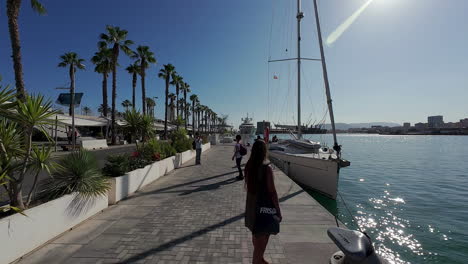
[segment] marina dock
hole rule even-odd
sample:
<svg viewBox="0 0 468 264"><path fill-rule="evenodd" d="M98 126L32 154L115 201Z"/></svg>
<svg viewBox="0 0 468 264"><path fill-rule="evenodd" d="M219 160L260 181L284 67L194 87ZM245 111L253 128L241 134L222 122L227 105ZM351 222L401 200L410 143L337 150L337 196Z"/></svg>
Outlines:
<svg viewBox="0 0 468 264"><path fill-rule="evenodd" d="M139 192L98 214L70 231L65 233L15 263L162 263L251 263L253 250L250 231L244 226L245 191L243 182L234 180L238 173L232 158L232 144L217 145L202 155L202 166L195 166L193 159L180 168L157 180ZM334 217L299 186L278 169L274 168L276 184L283 216L280 234L271 238L264 258L271 263L328 263L330 256L338 250L328 237L326 231L328 227L337 226ZM243 164L248 160L244 158Z"/></svg>

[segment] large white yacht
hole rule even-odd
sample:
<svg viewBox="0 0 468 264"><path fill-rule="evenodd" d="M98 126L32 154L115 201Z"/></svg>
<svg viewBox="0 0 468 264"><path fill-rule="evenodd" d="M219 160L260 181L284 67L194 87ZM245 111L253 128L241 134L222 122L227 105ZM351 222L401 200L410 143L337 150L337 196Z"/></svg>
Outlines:
<svg viewBox="0 0 468 264"><path fill-rule="evenodd" d="M242 138L242 142L246 145L251 144L253 144L254 140L255 134L256 129L253 123L253 119L251 117L250 119L247 113L247 117L241 119L242 122L240 126L239 127L239 134L240 134Z"/></svg>

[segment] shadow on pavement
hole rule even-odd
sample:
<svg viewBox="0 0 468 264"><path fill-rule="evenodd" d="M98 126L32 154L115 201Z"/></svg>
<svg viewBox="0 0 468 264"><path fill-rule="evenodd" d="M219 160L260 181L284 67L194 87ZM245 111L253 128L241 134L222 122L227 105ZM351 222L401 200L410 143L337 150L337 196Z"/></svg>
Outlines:
<svg viewBox="0 0 468 264"><path fill-rule="evenodd" d="M233 223L243 218L245 214L243 213L238 215L217 223L209 226L205 228L198 230L176 239L167 242L155 248L145 251L130 258L122 262L119 262L120 264L137 262L144 259L149 256L165 250L167 250L177 245L193 239L194 238L205 234L216 229ZM295 192L280 198L280 202L283 202L304 192L303 190L298 190L300 191Z"/></svg>
<svg viewBox="0 0 468 264"><path fill-rule="evenodd" d="M236 173L238 173L237 169L236 171L229 172L201 179L188 182L174 185L148 192L140 192L128 198L133 198L142 196L146 195L150 195L160 193L165 193L170 190L189 185L217 178Z"/></svg>

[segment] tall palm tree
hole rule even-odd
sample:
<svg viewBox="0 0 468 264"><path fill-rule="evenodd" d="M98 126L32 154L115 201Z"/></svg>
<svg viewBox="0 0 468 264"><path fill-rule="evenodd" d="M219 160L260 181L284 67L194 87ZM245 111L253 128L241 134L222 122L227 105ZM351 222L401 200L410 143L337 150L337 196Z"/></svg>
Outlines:
<svg viewBox="0 0 468 264"><path fill-rule="evenodd" d="M134 110L136 106L136 101L135 97L137 81L137 77L140 71L139 65L136 63L132 63L134 64L130 64L126 69L128 73L132 74L132 104Z"/></svg>
<svg viewBox="0 0 468 264"><path fill-rule="evenodd" d="M127 112L128 110L128 109L131 105L132 107L132 103L127 99L122 102L122 106L124 107Z"/></svg>
<svg viewBox="0 0 468 264"><path fill-rule="evenodd" d="M106 116L104 115L105 111L106 113L111 111L110 107L108 105L106 110L103 104L101 104L98 108L97 112L98 110L99 114L100 112L102 116Z"/></svg>
<svg viewBox="0 0 468 264"><path fill-rule="evenodd" d="M165 113L164 132L164 138L167 139L167 115L168 99L170 80L170 79L172 75L175 71L175 67L171 64L167 64L162 66L164 67L159 72L158 77L164 79L165 81Z"/></svg>
<svg viewBox="0 0 468 264"><path fill-rule="evenodd" d="M76 143L75 128L74 112L75 104L74 106L75 84L75 74L77 69L85 69L83 62L85 60L78 57L77 53L73 52L69 52L59 57L62 61L58 65L58 67L69 67L70 85L70 94L71 100L70 104L69 113L72 118L72 142L73 150Z"/></svg>
<svg viewBox="0 0 468 264"><path fill-rule="evenodd" d="M173 116L175 115L174 107L175 109L175 104L174 102L176 98L176 95L174 93L170 93L168 96L168 97L170 101L169 106L171 110L171 118L170 116L171 121L175 121L177 117Z"/></svg>
<svg viewBox="0 0 468 264"><path fill-rule="evenodd" d="M103 100L102 105L105 106L101 109L103 109L102 115L106 117L108 116L108 106L107 83L108 75L112 69L112 50L105 48L100 48L91 59L92 63L96 65L94 70L98 73L102 74L103 78L102 85L102 94Z"/></svg>
<svg viewBox="0 0 468 264"><path fill-rule="evenodd" d="M198 96L196 94L192 94L190 97L190 99L192 102L192 132L195 133L195 108L198 101Z"/></svg>
<svg viewBox="0 0 468 264"><path fill-rule="evenodd" d="M99 36L101 40L98 45L102 48L108 45L112 47L113 56L112 57L112 98L111 131L112 135L111 139L111 143L114 144L116 143L115 118L116 113L116 109L117 85L117 81L116 77L117 73L116 69L118 64L118 58L120 50L121 50L126 54L130 56L132 52L129 46L133 44L133 41L127 39L128 31L121 29L117 27L107 25L106 28L107 34L103 33Z"/></svg>
<svg viewBox="0 0 468 264"><path fill-rule="evenodd" d="M18 99L23 100L26 94L23 76L21 53L18 18L21 5L21 0L7 0L7 10L8 24L11 44L12 52L12 56L14 67L15 78L16 86L16 95ZM33 10L41 15L46 14L46 10L42 4L37 0L31 0L30 2Z"/></svg>
<svg viewBox="0 0 468 264"><path fill-rule="evenodd" d="M87 115L91 113L91 108L88 107L88 106L84 106L86 107L83 107L82 112L83 110L84 115Z"/></svg>
<svg viewBox="0 0 468 264"><path fill-rule="evenodd" d="M187 93L190 92L191 92L189 84L184 82L182 86L182 88L184 95L184 104L185 118L184 116L185 122L185 128L187 131L188 117L188 111L189 107L187 107Z"/></svg>
<svg viewBox="0 0 468 264"><path fill-rule="evenodd" d="M154 99L152 98L147 97L145 102L146 104L147 112L146 112L147 114L152 116L153 118L154 116L154 109L156 105L156 103Z"/></svg>
<svg viewBox="0 0 468 264"><path fill-rule="evenodd" d="M178 102L180 90L181 84L183 84L183 77L182 77L176 72L175 71L172 75L172 80L171 84L174 85L176 89L176 94L175 92L176 98L176 103L177 101L176 110L176 115L178 118L179 114L179 107Z"/></svg>
<svg viewBox="0 0 468 264"><path fill-rule="evenodd" d="M142 97L142 107L143 115L146 114L145 109L146 92L145 85L145 70L149 67L150 63L156 63L156 60L153 52L150 51L148 46L140 46L142 45L138 46L135 52L133 53L132 58L137 60L136 62L139 66L140 73L139 71L139 73L141 77Z"/></svg>

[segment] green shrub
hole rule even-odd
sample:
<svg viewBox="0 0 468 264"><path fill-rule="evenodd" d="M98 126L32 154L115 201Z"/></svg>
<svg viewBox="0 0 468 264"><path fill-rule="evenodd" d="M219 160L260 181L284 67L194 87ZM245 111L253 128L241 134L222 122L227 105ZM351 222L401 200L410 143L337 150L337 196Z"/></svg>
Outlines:
<svg viewBox="0 0 468 264"><path fill-rule="evenodd" d="M156 161L175 155L176 151L169 143L162 141L157 140L153 138L146 143L142 146L140 146L138 151L142 157L143 158L147 160Z"/></svg>
<svg viewBox="0 0 468 264"><path fill-rule="evenodd" d="M172 144L172 145L178 153L179 153L192 149L192 140L187 137L187 133L185 129L181 128L172 133L170 136Z"/></svg>
<svg viewBox="0 0 468 264"><path fill-rule="evenodd" d="M120 155L109 155L107 158L107 162L102 170L103 174L110 177L116 177L124 175L125 173L129 171L129 156L124 154Z"/></svg>
<svg viewBox="0 0 468 264"><path fill-rule="evenodd" d="M57 198L70 193L76 192L86 197L93 197L105 195L110 188L110 185L106 177L102 175L98 167L97 160L91 152L84 150L79 150L81 151L74 152L61 159L58 163L58 167L52 174L52 178L44 182L44 197L51 199Z"/></svg>
<svg viewBox="0 0 468 264"><path fill-rule="evenodd" d="M208 136L206 135L202 135L201 137L202 139L202 143L204 144L206 144L210 141L208 141Z"/></svg>

